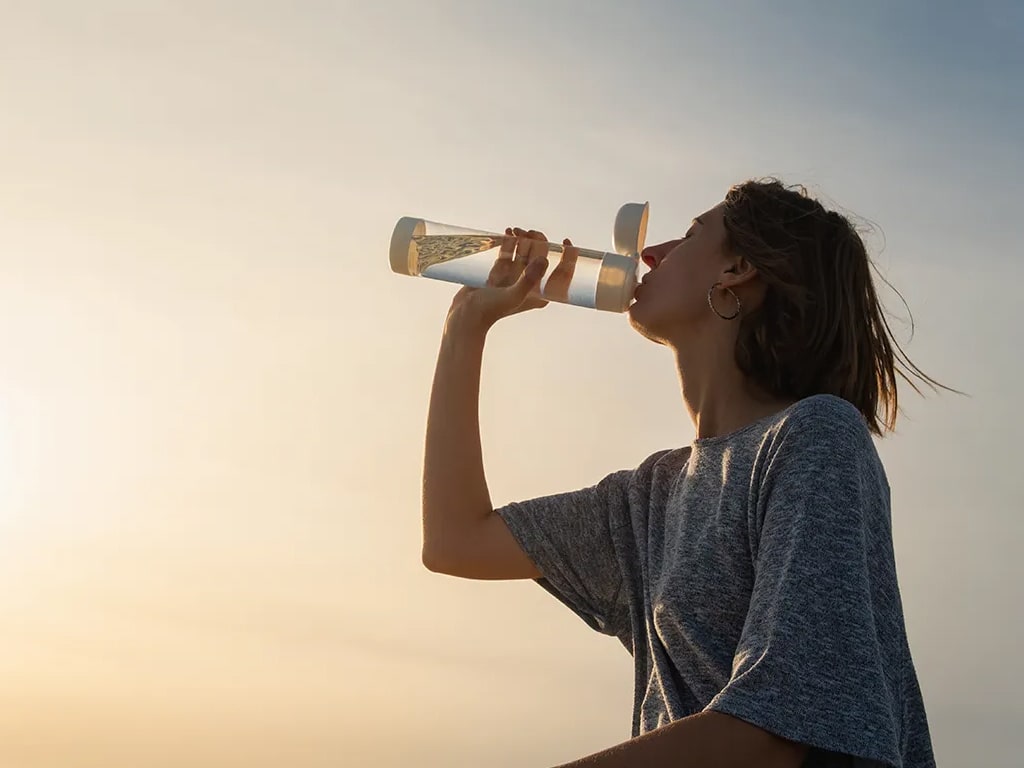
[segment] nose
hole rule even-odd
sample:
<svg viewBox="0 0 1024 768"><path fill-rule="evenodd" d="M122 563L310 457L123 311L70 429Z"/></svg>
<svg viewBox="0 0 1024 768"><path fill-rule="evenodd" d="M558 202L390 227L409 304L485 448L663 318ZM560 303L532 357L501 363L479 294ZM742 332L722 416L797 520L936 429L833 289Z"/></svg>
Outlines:
<svg viewBox="0 0 1024 768"><path fill-rule="evenodd" d="M668 253L679 241L674 240L644 248L641 254L641 259L649 268L654 269L658 266Z"/></svg>

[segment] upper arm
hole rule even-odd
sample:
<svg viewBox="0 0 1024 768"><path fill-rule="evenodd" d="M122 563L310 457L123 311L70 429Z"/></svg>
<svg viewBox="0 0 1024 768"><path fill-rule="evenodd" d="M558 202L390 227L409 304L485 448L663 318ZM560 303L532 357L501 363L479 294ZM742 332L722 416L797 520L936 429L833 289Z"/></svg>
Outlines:
<svg viewBox="0 0 1024 768"><path fill-rule="evenodd" d="M535 579L596 631L617 636L629 629L628 607L630 591L625 575L635 557L629 495L642 496L634 469L609 474L596 485L582 489L510 503L481 517L479 523L465 528L456 540L437 537L433 546L434 561L426 564L433 570L465 578L484 579Z"/></svg>
<svg viewBox="0 0 1024 768"><path fill-rule="evenodd" d="M429 570L462 578L488 580L534 579L541 577L541 573L516 539L500 515L492 512L460 534L457 540L446 540L443 553L424 553L423 562Z"/></svg>

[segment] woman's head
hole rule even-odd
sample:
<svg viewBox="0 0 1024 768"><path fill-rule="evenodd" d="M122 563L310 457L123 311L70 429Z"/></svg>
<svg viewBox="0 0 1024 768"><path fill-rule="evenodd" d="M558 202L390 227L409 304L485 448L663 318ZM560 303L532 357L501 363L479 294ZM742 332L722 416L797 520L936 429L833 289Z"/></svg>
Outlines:
<svg viewBox="0 0 1024 768"><path fill-rule="evenodd" d="M896 376L898 362L919 380L935 384L904 357L891 335L872 280L871 263L860 235L843 215L826 209L802 189L791 189L775 180L745 182L731 189L722 203L697 218L685 237L644 250L644 259L652 268L629 313L635 327L650 338L676 346L686 346L698 335L712 333L734 344L734 361L745 377L772 398L791 401L823 392L841 397L856 405L876 434L894 426L897 410Z"/></svg>

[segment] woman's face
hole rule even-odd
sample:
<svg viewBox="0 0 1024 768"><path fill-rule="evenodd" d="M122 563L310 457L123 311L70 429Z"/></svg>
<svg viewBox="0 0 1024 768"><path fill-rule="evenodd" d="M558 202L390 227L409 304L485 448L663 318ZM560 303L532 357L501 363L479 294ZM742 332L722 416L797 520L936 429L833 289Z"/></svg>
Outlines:
<svg viewBox="0 0 1024 768"><path fill-rule="evenodd" d="M642 253L643 260L652 269L645 276L635 294L635 300L629 310L630 324L644 336L661 343L681 343L705 324L719 320L712 312L708 304L708 292L717 281L729 281L729 272L737 260L728 253L727 236L723 220L724 202L697 216L683 237L645 248ZM735 311L735 303L728 293L716 289L713 296L716 306L722 314L728 315Z"/></svg>

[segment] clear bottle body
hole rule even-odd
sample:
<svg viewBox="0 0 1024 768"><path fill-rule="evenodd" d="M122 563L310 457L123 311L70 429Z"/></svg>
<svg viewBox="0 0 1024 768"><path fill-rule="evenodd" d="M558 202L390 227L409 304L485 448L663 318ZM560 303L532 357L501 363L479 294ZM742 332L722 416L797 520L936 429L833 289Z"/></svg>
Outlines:
<svg viewBox="0 0 1024 768"><path fill-rule="evenodd" d="M391 241L390 258L392 270L401 274L426 277L476 287L485 286L498 259L509 255L500 253L503 235L496 233L443 224L422 219L404 217L397 222ZM565 254L560 244L548 243L550 265L536 293L546 300L609 311L623 312L629 307L636 287L637 259L620 254L581 248Z"/></svg>

